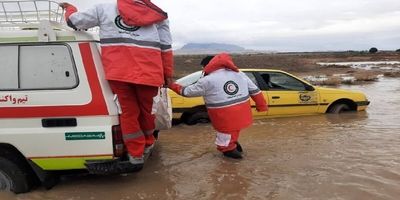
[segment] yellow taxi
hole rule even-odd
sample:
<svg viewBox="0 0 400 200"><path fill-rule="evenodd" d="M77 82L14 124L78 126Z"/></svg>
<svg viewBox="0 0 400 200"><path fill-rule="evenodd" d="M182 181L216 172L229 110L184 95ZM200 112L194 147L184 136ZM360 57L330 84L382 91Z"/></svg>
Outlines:
<svg viewBox="0 0 400 200"><path fill-rule="evenodd" d="M315 86L291 74L280 70L262 69L241 69L262 91L269 105L269 111L260 113L255 110L254 101L252 104L254 118L308 115L322 113L339 113L351 111L364 111L370 103L363 92L328 88ZM171 96L173 112L173 118L189 125L192 125L201 122L208 122L209 120L206 108L202 97L189 98L181 96L170 90L169 95ZM187 86L195 83L203 76L202 71L198 71L181 78L176 81L183 86Z"/></svg>

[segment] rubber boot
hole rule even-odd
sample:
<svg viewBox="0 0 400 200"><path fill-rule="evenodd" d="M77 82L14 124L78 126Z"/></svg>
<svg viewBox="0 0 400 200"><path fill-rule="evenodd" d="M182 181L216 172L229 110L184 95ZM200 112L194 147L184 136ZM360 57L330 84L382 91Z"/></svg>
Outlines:
<svg viewBox="0 0 400 200"><path fill-rule="evenodd" d="M240 152L236 149L233 150L224 152L223 151L223 155L226 157L232 158L235 159L241 159L243 158Z"/></svg>
<svg viewBox="0 0 400 200"><path fill-rule="evenodd" d="M239 142L236 142L237 147L236 148L237 151L241 153L243 153L243 149Z"/></svg>
<svg viewBox="0 0 400 200"><path fill-rule="evenodd" d="M152 154L152 152L154 148L155 144L152 144L152 145L145 147L144 152L144 160L147 160Z"/></svg>
<svg viewBox="0 0 400 200"><path fill-rule="evenodd" d="M139 171L143 168L144 164L144 158L142 157L133 157L130 155L128 155L129 159L130 166L128 167L132 169L130 170L137 172L135 171Z"/></svg>

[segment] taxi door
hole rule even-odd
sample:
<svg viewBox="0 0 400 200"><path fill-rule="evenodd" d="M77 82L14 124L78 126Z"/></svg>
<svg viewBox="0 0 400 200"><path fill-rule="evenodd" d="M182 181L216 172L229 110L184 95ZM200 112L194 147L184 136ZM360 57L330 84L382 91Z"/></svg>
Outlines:
<svg viewBox="0 0 400 200"><path fill-rule="evenodd" d="M262 89L262 85L260 85L260 84L256 77L256 72L244 72L250 79L254 83L260 88L267 102L268 100L268 96L267 91L263 90ZM251 99L252 113L253 117L256 118L261 118L267 116L267 113L269 112L257 112L255 105L255 102L252 100Z"/></svg>
<svg viewBox="0 0 400 200"><path fill-rule="evenodd" d="M318 109L318 94L311 85L310 86L294 77L288 74L280 72L259 72L257 78L264 91L266 99L268 96L269 110L267 113L268 116L285 115L295 115L312 114L317 113Z"/></svg>

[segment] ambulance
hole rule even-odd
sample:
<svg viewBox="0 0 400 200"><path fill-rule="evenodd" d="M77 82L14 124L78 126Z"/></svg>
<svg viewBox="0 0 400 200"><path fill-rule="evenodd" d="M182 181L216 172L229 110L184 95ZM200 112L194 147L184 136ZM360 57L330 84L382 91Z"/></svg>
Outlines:
<svg viewBox="0 0 400 200"><path fill-rule="evenodd" d="M56 2L40 0L34 1L0 1L0 136L0 191L11 191L15 193L22 193L30 191L35 185L41 184L50 189L57 180L58 173L73 170L84 170L94 174L108 174L129 172L128 168L121 163L128 163L119 124L118 108L114 100L114 96L105 78L99 52L98 39L88 31L76 31L71 29L64 24L63 11Z"/></svg>

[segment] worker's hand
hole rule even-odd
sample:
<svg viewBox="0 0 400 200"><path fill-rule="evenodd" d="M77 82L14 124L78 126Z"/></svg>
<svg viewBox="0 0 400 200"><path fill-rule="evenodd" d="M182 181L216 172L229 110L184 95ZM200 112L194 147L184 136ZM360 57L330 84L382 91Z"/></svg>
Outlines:
<svg viewBox="0 0 400 200"><path fill-rule="evenodd" d="M171 84L175 82L174 81L172 77L166 77L165 80L165 85L163 86L168 87L170 87Z"/></svg>
<svg viewBox="0 0 400 200"><path fill-rule="evenodd" d="M264 106L257 106L256 109L258 112L264 112L268 111L268 106L266 105Z"/></svg>
<svg viewBox="0 0 400 200"><path fill-rule="evenodd" d="M169 88L178 94L181 95L182 90L182 86L176 83L172 82L169 86Z"/></svg>
<svg viewBox="0 0 400 200"><path fill-rule="evenodd" d="M66 2L61 2L63 3L59 3L59 6L64 9L65 9L70 6L72 6L72 5Z"/></svg>

